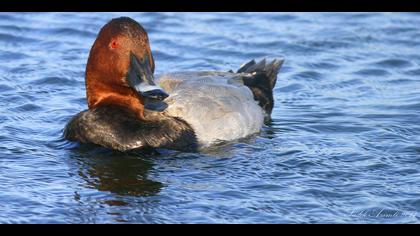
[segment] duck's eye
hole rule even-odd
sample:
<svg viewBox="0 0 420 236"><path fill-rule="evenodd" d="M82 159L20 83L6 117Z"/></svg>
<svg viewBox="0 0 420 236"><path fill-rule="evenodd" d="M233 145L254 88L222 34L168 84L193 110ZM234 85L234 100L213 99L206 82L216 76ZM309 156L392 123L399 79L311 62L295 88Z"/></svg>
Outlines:
<svg viewBox="0 0 420 236"><path fill-rule="evenodd" d="M111 48L116 49L114 48L118 48L119 45L118 44L116 41L112 41L111 44Z"/></svg>

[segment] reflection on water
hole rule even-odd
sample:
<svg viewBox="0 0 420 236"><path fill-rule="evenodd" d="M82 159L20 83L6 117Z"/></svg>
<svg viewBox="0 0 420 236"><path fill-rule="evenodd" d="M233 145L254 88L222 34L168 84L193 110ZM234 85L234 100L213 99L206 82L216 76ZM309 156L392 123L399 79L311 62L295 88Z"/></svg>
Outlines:
<svg viewBox="0 0 420 236"><path fill-rule="evenodd" d="M9 223L297 223L420 223L420 217L420 101L420 15L411 13L130 13L0 13L0 111L0 223ZM271 122L261 133L245 139L214 146L201 153L187 153L165 150L154 153L119 153L88 145L80 145L62 140L63 127L72 116L86 108L84 73L89 50L100 28L112 17L129 16L140 22L148 32L156 64L156 73L186 70L235 70L244 62L265 57L282 57L286 59L274 91L275 105Z"/></svg>
<svg viewBox="0 0 420 236"><path fill-rule="evenodd" d="M97 148L92 145L87 145L83 150L77 149L71 154L72 164L76 165L78 169L77 174L85 181L86 187L98 189L98 191L102 191L114 193L118 195L141 196L148 196L157 194L162 187L162 183L151 180L147 178L148 172L153 166L153 162L150 160L146 160L147 157L141 157L142 153L138 153L126 154Z"/></svg>

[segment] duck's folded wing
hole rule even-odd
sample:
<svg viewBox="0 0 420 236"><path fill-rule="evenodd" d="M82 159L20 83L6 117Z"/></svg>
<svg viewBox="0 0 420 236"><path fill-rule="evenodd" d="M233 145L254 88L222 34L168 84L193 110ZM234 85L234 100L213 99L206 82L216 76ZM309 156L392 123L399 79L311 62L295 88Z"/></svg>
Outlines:
<svg viewBox="0 0 420 236"><path fill-rule="evenodd" d="M225 83L205 83L195 80L189 80L181 83L173 90L170 96L166 101L169 105L166 112L172 116L179 117L188 122L192 127L197 135L200 144L207 146L215 142L232 140L250 135L259 131L263 122L263 114L261 109L253 98L252 92L247 87Z"/></svg>
<svg viewBox="0 0 420 236"><path fill-rule="evenodd" d="M207 71L199 72L189 71L184 72L178 72L165 74L158 76L156 80L159 85L166 91L170 93L177 89L181 85L190 83L194 83L203 85L208 84L229 84L231 79L235 77L234 73L227 72ZM243 81L241 79L239 84L243 85Z"/></svg>

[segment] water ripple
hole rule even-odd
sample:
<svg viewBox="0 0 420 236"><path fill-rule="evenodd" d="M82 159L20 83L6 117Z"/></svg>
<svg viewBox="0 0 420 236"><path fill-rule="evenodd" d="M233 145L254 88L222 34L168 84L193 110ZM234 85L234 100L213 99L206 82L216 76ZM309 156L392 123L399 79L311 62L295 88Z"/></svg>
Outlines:
<svg viewBox="0 0 420 236"><path fill-rule="evenodd" d="M3 62L0 66L0 205L0 222L7 223L340 223L420 223L419 185L420 107L420 57L416 52L420 31L415 27L420 21L420 14L406 13L173 13L64 13L0 13L0 41L4 46L0 51ZM62 133L66 122L76 113L87 108L85 95L84 72L89 50L101 26L110 19L125 14L141 22L148 31L158 73L182 70L235 70L246 61L268 57L281 57L287 60L280 72L274 95L275 105L270 123L257 135L212 147L200 153L187 153L165 150L147 153L137 151L126 153L115 152L92 145L83 145L65 140Z"/></svg>

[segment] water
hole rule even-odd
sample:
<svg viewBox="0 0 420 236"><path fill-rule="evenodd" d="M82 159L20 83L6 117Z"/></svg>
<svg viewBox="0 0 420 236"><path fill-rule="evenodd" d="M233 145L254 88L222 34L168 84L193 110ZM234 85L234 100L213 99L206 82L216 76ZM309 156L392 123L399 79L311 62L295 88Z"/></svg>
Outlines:
<svg viewBox="0 0 420 236"><path fill-rule="evenodd" d="M420 223L420 53L420 14L409 13L181 13L0 13L0 191L0 223L322 223ZM235 70L245 61L267 57L284 57L286 61L280 73L275 92L273 122L258 135L196 154L161 150L160 154L129 153L123 154L89 146L81 146L61 139L63 127L72 115L87 108L85 99L84 72L89 50L100 27L112 18L123 15L129 16L142 23L148 32L157 67L157 73L182 70Z"/></svg>

